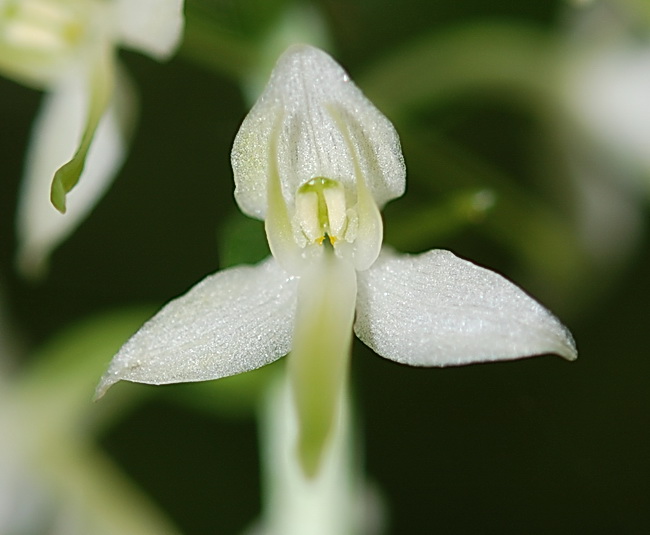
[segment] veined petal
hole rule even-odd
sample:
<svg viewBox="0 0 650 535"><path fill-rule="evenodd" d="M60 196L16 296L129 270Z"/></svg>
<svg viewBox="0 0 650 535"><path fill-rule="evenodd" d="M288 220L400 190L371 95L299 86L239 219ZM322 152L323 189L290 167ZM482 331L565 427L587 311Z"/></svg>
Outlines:
<svg viewBox="0 0 650 535"><path fill-rule="evenodd" d="M303 252L295 239L291 217L283 196L281 178L276 161L270 159L268 163L267 199L268 205L265 223L265 229L270 250L275 258L281 263L284 268L292 273L300 274L303 257ZM268 140L270 144L270 152L275 153L279 135L271 135ZM275 121L278 126L280 117L276 114Z"/></svg>
<svg viewBox="0 0 650 535"><path fill-rule="evenodd" d="M339 128L343 138L347 145L355 173L356 185L356 211L357 219L354 242L349 244L344 243L338 244L338 248L348 246L356 269L360 271L367 269L374 263L380 252L383 239L383 224L378 206L368 186L362 163L372 161L371 147L355 138L355 136L363 135L363 130L354 117L350 115L342 108L338 106L329 106L330 115Z"/></svg>
<svg viewBox="0 0 650 535"><path fill-rule="evenodd" d="M248 215L262 219L266 218L268 197L267 190L271 167L276 166L281 180L282 192L287 205L293 206L294 197L300 186L319 176L340 182L350 192L356 192L356 179L355 158L378 207L402 194L405 186L405 169L398 137L392 125L356 87L342 68L326 53L307 45L297 45L288 49L279 60L263 93L244 121L235 139L232 154L232 163L236 186L235 195L240 208ZM335 107L347 125L352 134L342 132L331 112ZM350 140L356 150L353 155L349 148Z"/></svg>
<svg viewBox="0 0 650 535"><path fill-rule="evenodd" d="M90 56L88 70L85 74L88 78L87 92L89 93L83 131L78 146L71 159L57 170L52 181L51 192L51 202L63 214L66 210L66 196L77 183L84 170L88 153L100 122L111 100L114 87L115 67L113 51L108 43L98 46L97 54Z"/></svg>
<svg viewBox="0 0 650 535"><path fill-rule="evenodd" d="M120 42L128 47L144 52L160 60L167 59L176 49L180 41L184 26L183 9L183 0L116 0L116 6L118 21L118 29Z"/></svg>
<svg viewBox="0 0 650 535"><path fill-rule="evenodd" d="M323 454L339 415L349 359L356 294L356 276L353 265L335 255L333 251L325 249L319 257L311 258L300 278L295 330L293 337L293 348L288 363L299 423L298 451L304 472L309 476L314 476L318 472Z"/></svg>
<svg viewBox="0 0 650 535"><path fill-rule="evenodd" d="M459 258L448 251L434 250L420 255L398 255L384 250L376 263L367 271L360 273L355 330L358 337L381 356L405 364L420 366L436 366L459 365L475 362L513 359L541 354L554 353L572 361L578 355L572 336L558 319L519 288L498 274Z"/></svg>
<svg viewBox="0 0 650 535"><path fill-rule="evenodd" d="M289 275L271 258L256 266L244 266L225 270L208 277L192 288L187 294L170 302L135 334L118 352L97 388L97 396L101 397L111 385L121 380L153 384L161 384L209 380L233 375L258 368L276 360L290 351L297 293L297 279Z"/></svg>
<svg viewBox="0 0 650 535"><path fill-rule="evenodd" d="M134 98L130 82L125 73L120 71L116 81L116 90L107 111L100 122L88 152L81 182L69 195L67 212L64 216L54 208L50 201L50 184L55 171L69 159L83 130L88 99L87 80L80 74L64 80L46 96L39 115L34 124L31 142L27 153L25 177L22 183L17 220L17 227L19 247L18 256L18 265L25 274L35 275L43 269L52 250L72 232L91 210L109 186L125 159L127 133L134 120Z"/></svg>

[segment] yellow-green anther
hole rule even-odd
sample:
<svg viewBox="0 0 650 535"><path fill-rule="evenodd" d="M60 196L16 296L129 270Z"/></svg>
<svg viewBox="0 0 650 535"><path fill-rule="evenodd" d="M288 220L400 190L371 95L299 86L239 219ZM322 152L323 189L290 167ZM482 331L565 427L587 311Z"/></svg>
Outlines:
<svg viewBox="0 0 650 535"><path fill-rule="evenodd" d="M347 210L344 190L340 183L331 179L320 177L311 180L299 188L296 198L296 216L300 227L310 243L322 244L327 237L333 246L338 240L342 239L347 223Z"/></svg>
<svg viewBox="0 0 650 535"><path fill-rule="evenodd" d="M5 40L13 46L50 53L57 53L62 51L67 47L75 43L82 33L83 26L69 6L61 3L56 3L40 0L24 0L6 7L5 18Z"/></svg>

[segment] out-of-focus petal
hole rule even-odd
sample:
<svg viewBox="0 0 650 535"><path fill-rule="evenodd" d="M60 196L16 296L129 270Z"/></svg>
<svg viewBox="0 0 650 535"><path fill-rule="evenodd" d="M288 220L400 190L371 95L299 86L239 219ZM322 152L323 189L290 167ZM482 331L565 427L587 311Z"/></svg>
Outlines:
<svg viewBox="0 0 650 535"><path fill-rule="evenodd" d="M17 216L18 250L18 265L23 273L34 275L43 270L52 251L73 231L92 209L110 185L122 164L126 153L126 135L133 121L134 107L134 98L128 78L120 71L116 81L116 90L107 111L100 122L88 152L82 177L79 183L68 196L66 215L59 213L50 203L50 184L57 169L72 157L85 125L89 97L86 78L81 75L66 78L46 96L39 115L34 123L31 142L27 153L26 172L22 185Z"/></svg>
<svg viewBox="0 0 650 535"><path fill-rule="evenodd" d="M206 278L184 295L170 302L148 322L120 349L97 388L97 395L101 396L113 384L121 380L154 384L200 381L220 378L255 369L278 359L290 351L296 304L297 279L289 275L271 258L258 265L227 269Z"/></svg>
<svg viewBox="0 0 650 535"><path fill-rule="evenodd" d="M340 182L350 192L356 191L356 177L355 160L377 205L381 207L388 201L403 194L405 184L405 169L398 137L391 123L360 91L341 67L325 52L306 45L297 45L288 49L279 60L263 93L242 124L233 145L232 162L236 186L235 195L240 208L248 215L262 219L266 217L268 178L274 165L277 169L282 181L282 193L288 206L293 206L294 197L300 186L315 177L323 177ZM346 122L348 132L342 132L333 114ZM351 154L347 142L354 144L355 154Z"/></svg>
<svg viewBox="0 0 650 535"><path fill-rule="evenodd" d="M514 359L529 356L553 353L573 361L578 354L572 336L558 319L519 288L498 274L457 257L448 251L434 250L420 255L398 255L384 251L370 270L359 273L357 311L355 331L360 339L383 357L406 364L420 366L436 366L459 365L475 362Z"/></svg>
<svg viewBox="0 0 650 535"><path fill-rule="evenodd" d="M89 152L98 128L112 100L114 88L116 69L113 51L107 43L98 46L97 52L90 55L88 62L82 70L88 78L85 90L87 97L85 101L87 110L84 116L83 130L76 149L72 158L59 168L54 175L50 190L50 199L55 208L64 214L66 210L66 196L77 184L85 168Z"/></svg>
<svg viewBox="0 0 650 535"><path fill-rule="evenodd" d="M183 8L183 0L117 0L116 5L118 16L118 38L123 45L143 52L160 60L168 58L176 49L180 41L184 27Z"/></svg>
<svg viewBox="0 0 650 535"><path fill-rule="evenodd" d="M577 114L577 119L588 129L590 134L618 157L623 159L628 167L638 166L647 176L650 172L650 47L628 47L620 46L598 52L587 57L579 56L580 61L574 61L568 64L566 88L569 108Z"/></svg>

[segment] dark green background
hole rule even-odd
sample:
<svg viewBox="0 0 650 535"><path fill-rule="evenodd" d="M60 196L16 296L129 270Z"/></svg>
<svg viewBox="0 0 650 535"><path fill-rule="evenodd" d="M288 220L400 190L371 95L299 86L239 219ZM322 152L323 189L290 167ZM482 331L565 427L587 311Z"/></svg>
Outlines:
<svg viewBox="0 0 650 535"><path fill-rule="evenodd" d="M648 426L650 367L647 345L650 286L650 243L647 238L606 296L578 311L553 307L576 337L581 357L572 364L550 356L520 361L440 370L407 368L381 359L357 342L353 354L353 383L364 438L365 465L388 505L390 534L549 534L642 534L650 530L650 433ZM27 349L37 347L62 328L99 311L140 303L162 304L219 267L218 235L235 208L229 159L230 145L247 108L234 81L202 70L181 56L164 65L127 51L121 55L137 85L141 100L140 122L126 164L112 188L83 225L54 254L48 279L28 284L13 272L13 220L23 155L40 94L0 78L1 155L0 206L0 276L12 321ZM235 534L256 517L260 508L256 429L252 418L225 417L178 402L181 386L158 388L149 400L124 416L101 439L101 444L167 512L186 534ZM529 20L551 28L559 27L564 4L542 0L357 2L331 1L318 3L330 25L340 61L352 75L417 34L458 23L487 18ZM529 117L496 104L479 101L428 119L452 119L454 140L484 154L496 165L520 176L521 147L534 138L536 125ZM513 277L511 260L469 232L429 246L448 247ZM242 34L251 30L230 2L212 2L215 12L230 13L230 22L240 20ZM481 136L499 126L500 136ZM409 165L409 145L403 148ZM541 302L551 299L536 292Z"/></svg>

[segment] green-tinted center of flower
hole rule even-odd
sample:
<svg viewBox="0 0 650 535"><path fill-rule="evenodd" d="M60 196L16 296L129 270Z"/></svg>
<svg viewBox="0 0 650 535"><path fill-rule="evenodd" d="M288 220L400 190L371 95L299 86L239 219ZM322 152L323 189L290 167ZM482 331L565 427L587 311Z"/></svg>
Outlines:
<svg viewBox="0 0 650 535"><path fill-rule="evenodd" d="M338 181L323 177L317 177L302 185L297 192L295 203L295 215L301 231L310 243L321 245L327 240L333 245L341 239L352 240L351 231L353 226L351 222L355 219L354 212L347 207L343 185Z"/></svg>
<svg viewBox="0 0 650 535"><path fill-rule="evenodd" d="M7 4L0 14L0 26L4 35L2 39L9 46L26 51L56 55L64 52L77 44L83 35L84 27L84 20L79 11L71 2L51 0L18 0Z"/></svg>

